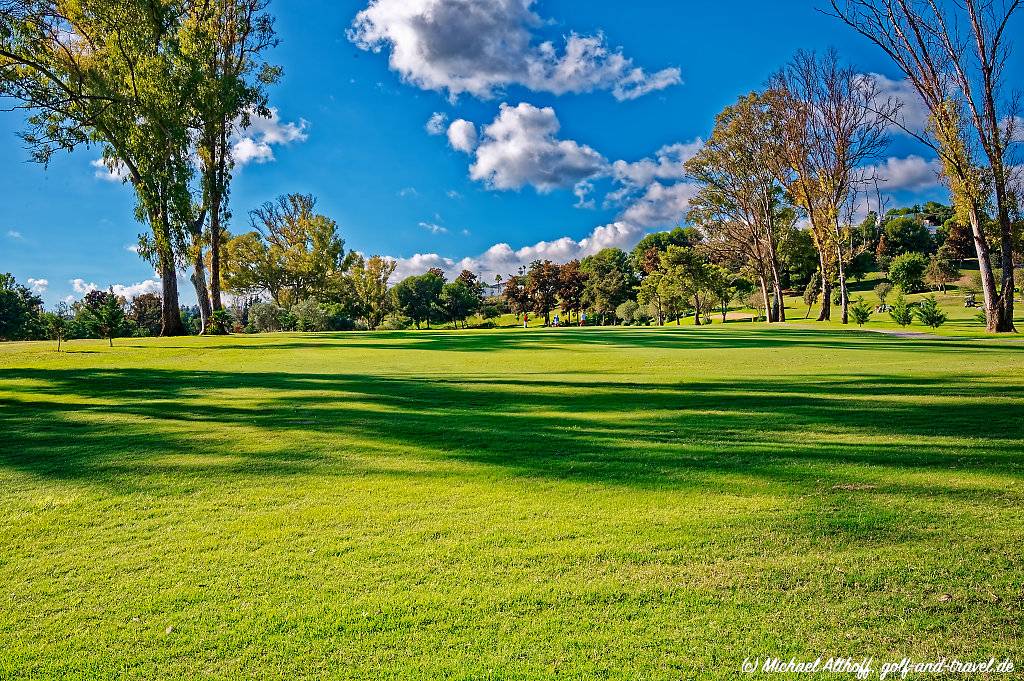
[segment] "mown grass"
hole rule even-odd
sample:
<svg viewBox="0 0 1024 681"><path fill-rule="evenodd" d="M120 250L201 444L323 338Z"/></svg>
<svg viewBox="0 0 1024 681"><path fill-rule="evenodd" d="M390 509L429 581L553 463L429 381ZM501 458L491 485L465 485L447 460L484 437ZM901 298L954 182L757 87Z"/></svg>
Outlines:
<svg viewBox="0 0 1024 681"><path fill-rule="evenodd" d="M728 324L704 328L580 329L301 335L154 340L76 341L58 355L50 344L0 345L0 678L735 678L745 656L1009 657L1023 663L1024 343L901 338L845 331Z"/></svg>

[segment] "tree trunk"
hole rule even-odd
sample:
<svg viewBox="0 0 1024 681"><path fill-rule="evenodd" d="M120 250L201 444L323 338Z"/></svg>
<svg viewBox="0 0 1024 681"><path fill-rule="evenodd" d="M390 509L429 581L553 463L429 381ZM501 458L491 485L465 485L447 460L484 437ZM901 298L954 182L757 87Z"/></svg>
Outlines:
<svg viewBox="0 0 1024 681"><path fill-rule="evenodd" d="M179 302L176 271L173 254L170 250L169 234L165 236L168 240L166 245L160 247L158 268L161 279L162 304L161 309L161 330L160 335L165 337L187 335L182 321Z"/></svg>
<svg viewBox="0 0 1024 681"><path fill-rule="evenodd" d="M837 246L837 271L839 283L841 300L841 323L845 325L849 323L849 297L846 283L845 268L842 257L841 246Z"/></svg>
<svg viewBox="0 0 1024 681"><path fill-rule="evenodd" d="M817 321L829 321L831 318L831 295L832 291L830 278L828 275L828 269L824 258L824 254L819 253L822 303L821 310Z"/></svg>
<svg viewBox="0 0 1024 681"><path fill-rule="evenodd" d="M764 306L766 316L766 320L769 324L775 320L772 317L773 309L769 299L767 283L764 276L759 276L759 280L761 291L762 299ZM757 315L755 310L755 312L755 322Z"/></svg>
<svg viewBox="0 0 1024 681"><path fill-rule="evenodd" d="M775 315L775 322L786 322L785 303L784 296L782 291L781 280L776 263L771 263L772 273L772 277L773 293L777 307Z"/></svg>
<svg viewBox="0 0 1024 681"><path fill-rule="evenodd" d="M198 249L193 268L193 272L190 277L196 293L201 319L201 324L200 335L206 334L211 328L211 321L212 311L207 288L206 275L202 252L201 248Z"/></svg>
<svg viewBox="0 0 1024 681"><path fill-rule="evenodd" d="M1002 308L996 294L996 286L991 261L991 256L986 235L981 224L978 209L972 205L968 212L978 258L979 272L982 286L983 302L985 308L987 323L987 331L992 332L1000 332L1005 325L1002 313ZM1012 328L1012 318L1009 324Z"/></svg>

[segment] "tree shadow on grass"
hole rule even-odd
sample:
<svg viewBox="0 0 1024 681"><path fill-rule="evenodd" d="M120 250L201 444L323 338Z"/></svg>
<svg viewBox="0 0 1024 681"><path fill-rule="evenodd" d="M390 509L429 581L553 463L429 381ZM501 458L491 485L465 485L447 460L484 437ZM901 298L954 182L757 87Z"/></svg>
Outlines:
<svg viewBox="0 0 1024 681"><path fill-rule="evenodd" d="M350 349L355 347L379 350L458 352L486 352L508 350L556 350L590 348L709 350L732 349L821 348L833 350L855 350L944 353L965 351L964 341L953 338L897 339L867 332L757 326L747 329L733 323L727 327L665 327L637 329L587 327L560 329L474 331L469 333L448 331L350 332L310 334L283 334L258 337L243 343L226 341L204 346L201 351L238 350ZM992 342L971 341L971 352L1006 351L1008 346ZM193 346L161 346L165 348L200 350ZM137 347L152 347L145 343Z"/></svg>
<svg viewBox="0 0 1024 681"><path fill-rule="evenodd" d="M330 475L405 474L390 464L411 457L429 464L464 463L459 475L516 476L642 489L800 495L862 484L865 475L890 479L883 491L892 491L892 474L970 471L1020 480L1024 461L1020 440L1024 421L1024 386L994 384L979 375L908 380L880 375L659 383L612 383L589 380L583 371L563 381L474 376L458 379L298 373L186 371L151 369L8 369L0 379L0 424L5 434L0 465L42 477L112 485L126 490L180 483L179 478L257 479L305 474ZM1003 490L951 486L944 491L973 499L997 499ZM914 482L910 476L897 485L901 494L931 495L943 491Z"/></svg>

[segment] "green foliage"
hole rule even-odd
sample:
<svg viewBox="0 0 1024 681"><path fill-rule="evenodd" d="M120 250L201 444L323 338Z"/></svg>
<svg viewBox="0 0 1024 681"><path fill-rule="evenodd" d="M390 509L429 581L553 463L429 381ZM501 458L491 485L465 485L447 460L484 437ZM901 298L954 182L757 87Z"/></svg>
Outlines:
<svg viewBox="0 0 1024 681"><path fill-rule="evenodd" d="M93 333L101 338L106 338L111 346L113 346L113 339L124 335L128 328L124 305L124 301L114 294L112 290L103 294L102 302L94 307L84 306L86 322Z"/></svg>
<svg viewBox="0 0 1024 681"><path fill-rule="evenodd" d="M889 311L889 314L893 321L902 327L907 327L912 323L914 315L904 295L901 290L897 295Z"/></svg>
<svg viewBox="0 0 1024 681"><path fill-rule="evenodd" d="M945 257L945 254L941 248L939 253L933 255L929 258L924 277L925 282L929 285L944 292L948 284L955 282L960 278L960 270L956 263Z"/></svg>
<svg viewBox="0 0 1024 681"><path fill-rule="evenodd" d="M162 302L159 294L147 293L135 297L130 303L127 317L133 324L138 335L143 336L158 336L160 333L162 320L161 319Z"/></svg>
<svg viewBox="0 0 1024 681"><path fill-rule="evenodd" d="M619 248L606 248L593 255L586 257L581 261L580 270L586 278L583 300L584 307L599 315L603 320L613 316L617 306L632 297L635 280L635 273L627 255ZM668 248L678 248L672 245Z"/></svg>
<svg viewBox="0 0 1024 681"><path fill-rule="evenodd" d="M43 330L42 317L42 299L25 286L17 283L11 273L0 274L0 340L26 340L42 337Z"/></svg>
<svg viewBox="0 0 1024 681"><path fill-rule="evenodd" d="M640 321L640 306L636 301L629 300L616 307L616 317L626 325L631 325Z"/></svg>
<svg viewBox="0 0 1024 681"><path fill-rule="evenodd" d="M464 279L457 279L452 282L444 284L440 292L438 304L445 320L457 325L461 323L465 327L466 319L479 309L480 301L480 290Z"/></svg>
<svg viewBox="0 0 1024 681"><path fill-rule="evenodd" d="M885 305L888 298L893 289L893 285L888 282L881 282L874 287L874 292L878 298L881 305Z"/></svg>
<svg viewBox="0 0 1024 681"><path fill-rule="evenodd" d="M400 314L413 320L417 329L424 323L429 327L431 319L439 309L441 292L445 284L444 279L435 272L428 272L422 275L409 277L396 285L392 291L395 307Z"/></svg>
<svg viewBox="0 0 1024 681"><path fill-rule="evenodd" d="M870 319L873 313L873 308L862 298L858 298L849 308L849 315L858 326L864 326Z"/></svg>
<svg viewBox="0 0 1024 681"><path fill-rule="evenodd" d="M397 261L379 256L373 256L367 260L359 256L354 259L348 278L351 283L356 316L362 319L368 328L372 330L378 327L392 308L393 299L388 287L388 283L397 266Z"/></svg>
<svg viewBox="0 0 1024 681"><path fill-rule="evenodd" d="M894 258L889 267L889 278L894 285L906 293L911 293L920 290L924 287L924 276L929 263L923 254L915 253L905 253Z"/></svg>
<svg viewBox="0 0 1024 681"><path fill-rule="evenodd" d="M279 331L287 329L288 319L283 308L272 302L257 302L250 306L248 313L248 331L254 333L266 333Z"/></svg>
<svg viewBox="0 0 1024 681"><path fill-rule="evenodd" d="M820 272L816 270L811 277L803 293L803 303L809 308L816 304L822 293L821 279Z"/></svg>
<svg viewBox="0 0 1024 681"><path fill-rule="evenodd" d="M933 295L929 295L921 301L916 310L915 315L922 324L931 328L936 329L944 324L948 319L948 315L942 311Z"/></svg>
<svg viewBox="0 0 1024 681"><path fill-rule="evenodd" d="M919 219L903 216L899 216L888 220L884 225L885 247L884 255L895 257L908 253L915 253L926 254L935 250L935 243L928 229Z"/></svg>
<svg viewBox="0 0 1024 681"><path fill-rule="evenodd" d="M330 329L330 316L324 306L318 301L312 298L308 298L290 307L290 311L294 321L294 327L296 331L305 332L322 332Z"/></svg>

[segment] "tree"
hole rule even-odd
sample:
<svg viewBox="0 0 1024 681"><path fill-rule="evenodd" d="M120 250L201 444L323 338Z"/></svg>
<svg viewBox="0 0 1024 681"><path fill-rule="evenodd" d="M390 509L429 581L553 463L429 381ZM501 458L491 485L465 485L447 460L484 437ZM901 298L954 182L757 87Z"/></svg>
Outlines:
<svg viewBox="0 0 1024 681"><path fill-rule="evenodd" d="M1021 1L965 0L955 3L943 3L932 0L830 0L836 16L879 47L896 64L919 95L930 115L927 132L912 130L903 122L900 127L937 152L951 191L957 218L971 226L980 271L988 330L994 332L1014 332L1014 228L1012 218L1017 197L1012 188L1011 151L1018 123L1016 99L1003 96L1007 80L1005 71L1012 49L1012 17L1022 6ZM982 219L983 207L994 202L1002 265L1001 286L997 287L988 238Z"/></svg>
<svg viewBox="0 0 1024 681"><path fill-rule="evenodd" d="M14 277L8 273L0 274L0 340L24 340L34 338L38 334L43 303L42 299L25 286L17 283Z"/></svg>
<svg viewBox="0 0 1024 681"><path fill-rule="evenodd" d="M373 256L366 260L359 256L354 258L348 276L352 287L356 316L363 320L369 330L374 330L380 326L391 309L393 300L388 287L388 283L397 266L397 261L379 256Z"/></svg>
<svg viewBox="0 0 1024 681"><path fill-rule="evenodd" d="M70 308L66 302L60 302L53 312L49 312L44 314L45 325L51 339L57 340L57 353L61 352L61 347L62 343L68 336L72 319Z"/></svg>
<svg viewBox="0 0 1024 681"><path fill-rule="evenodd" d="M894 285L906 293L912 293L924 287L924 277L928 262L924 256L918 253L906 253L893 259L889 271L889 277Z"/></svg>
<svg viewBox="0 0 1024 681"><path fill-rule="evenodd" d="M930 232L922 222L914 218L903 216L898 216L887 220L884 225L884 250L880 254L895 257L904 253L915 252L926 254L934 250L935 244Z"/></svg>
<svg viewBox="0 0 1024 681"><path fill-rule="evenodd" d="M619 248L606 248L593 255L588 256L581 261L580 268L586 279L583 300L583 305L600 316L603 324L610 318L614 320L615 308L631 296L635 280L635 276L626 254Z"/></svg>
<svg viewBox="0 0 1024 681"><path fill-rule="evenodd" d="M692 247L701 243L703 238L699 231L693 227L677 227L670 231L655 232L644 236L630 253L631 266L642 278L658 268L660 255L671 245Z"/></svg>
<svg viewBox="0 0 1024 681"><path fill-rule="evenodd" d="M462 277L452 282L444 284L441 290L439 298L439 305L448 321L452 322L457 327L460 321L465 329L467 318L478 310L480 306L479 292Z"/></svg>
<svg viewBox="0 0 1024 681"><path fill-rule="evenodd" d="M23 137L36 160L45 165L58 150L70 151L84 144L98 143L109 171L124 174L137 196L136 217L149 223L151 234L142 253L154 263L162 282L162 336L184 334L179 310L176 267L192 212L189 184L194 174L190 144L198 65L187 53L181 30L188 12L194 9L190 3L142 0L82 0L70 3L53 0L26 0L0 14L0 95L10 96L31 112Z"/></svg>
<svg viewBox="0 0 1024 681"><path fill-rule="evenodd" d="M890 316L896 323L902 327L907 327L913 322L913 313L902 291L900 291L897 295L895 300L889 311Z"/></svg>
<svg viewBox="0 0 1024 681"><path fill-rule="evenodd" d="M616 307L616 317L626 325L631 325L640 321L640 307L636 301L628 300Z"/></svg>
<svg viewBox="0 0 1024 681"><path fill-rule="evenodd" d="M656 318L659 326L664 325L667 312L666 303L663 297L663 287L664 273L657 269L647 275L640 284L637 299L640 304L648 307L651 312L652 316Z"/></svg>
<svg viewBox="0 0 1024 681"><path fill-rule="evenodd" d="M663 284L663 298L678 297L692 305L695 325L700 326L706 301L710 297L708 283L708 264L704 258L695 248L670 246L662 256Z"/></svg>
<svg viewBox="0 0 1024 681"><path fill-rule="evenodd" d="M102 303L94 308L86 306L87 315L86 319L93 333L102 338L108 339L109 345L113 347L112 339L122 336L126 328L126 317L124 307L124 301L117 296L111 290L104 294Z"/></svg>
<svg viewBox="0 0 1024 681"><path fill-rule="evenodd" d="M502 295L510 311L518 317L522 313L527 312L530 308L530 298L527 293L525 275L512 275L506 280Z"/></svg>
<svg viewBox="0 0 1024 681"><path fill-rule="evenodd" d="M147 336L154 336L159 335L161 323L161 311L162 305L159 295L154 293L146 293L137 296L130 302L127 319L132 322L140 334Z"/></svg>
<svg viewBox="0 0 1024 681"><path fill-rule="evenodd" d="M887 282L883 282L876 285L873 290L879 300L880 305L884 307L887 299L893 288L892 284Z"/></svg>
<svg viewBox="0 0 1024 681"><path fill-rule="evenodd" d="M395 306L400 313L413 320L418 330L423 322L430 329L430 320L439 307L441 292L445 284L444 279L435 272L429 271L422 275L408 277L394 287L393 292Z"/></svg>
<svg viewBox="0 0 1024 681"><path fill-rule="evenodd" d="M940 308L933 294L929 295L922 300L917 308L916 315L923 325L936 329L941 326L947 321L948 317Z"/></svg>
<svg viewBox="0 0 1024 681"><path fill-rule="evenodd" d="M820 271L816 271L805 288L803 295L803 301L808 309L805 318L809 317L811 309L823 292L821 284L822 280Z"/></svg>
<svg viewBox="0 0 1024 681"><path fill-rule="evenodd" d="M940 251L944 251L944 256L958 264L965 260L975 256L973 238L970 227L951 217L938 229L936 236L940 241Z"/></svg>
<svg viewBox="0 0 1024 681"><path fill-rule="evenodd" d="M960 277L960 270L953 261L943 257L944 254L940 248L940 252L932 255L929 259L924 275L924 281L929 285L945 293L947 284L957 281Z"/></svg>
<svg viewBox="0 0 1024 681"><path fill-rule="evenodd" d="M802 51L772 79L770 96L774 106L774 120L778 121L774 134L778 137L776 169L781 182L808 218L819 252L824 295L819 321L831 318L831 282L834 275L838 280L843 323L847 323L849 302L846 267L868 244L856 242L851 224L860 196L868 192L873 179L865 168L880 156L886 145L886 128L899 105L882 99L876 80L853 67L841 65L836 51L831 50L821 56Z"/></svg>
<svg viewBox="0 0 1024 681"><path fill-rule="evenodd" d="M794 215L779 204L783 189L779 184L776 169L778 156L772 145L764 142L775 133L775 116L768 98L753 93L743 97L718 115L712 135L700 151L685 163L687 173L701 187L691 200L687 218L699 228L711 252L721 259L741 262L757 275L768 310L768 321L785 321L779 249L782 233L792 225Z"/></svg>
<svg viewBox="0 0 1024 681"><path fill-rule="evenodd" d="M586 286L586 278L581 269L580 260L572 260L562 265L559 269L559 277L557 294L559 305L565 314L571 319L572 313L575 312L578 319L583 303L583 298Z"/></svg>
<svg viewBox="0 0 1024 681"><path fill-rule="evenodd" d="M720 309L723 324L726 323L730 304L738 295L737 278L730 270L714 264L706 266L705 275L707 289Z"/></svg>
<svg viewBox="0 0 1024 681"><path fill-rule="evenodd" d="M862 298L858 298L856 302L851 306L850 310L851 316L857 325L863 327L871 318L873 311L872 307Z"/></svg>
<svg viewBox="0 0 1024 681"><path fill-rule="evenodd" d="M544 316L545 326L550 326L550 311L556 305L560 282L559 266L548 260L531 262L526 279L526 292L530 302L530 309L537 314Z"/></svg>

